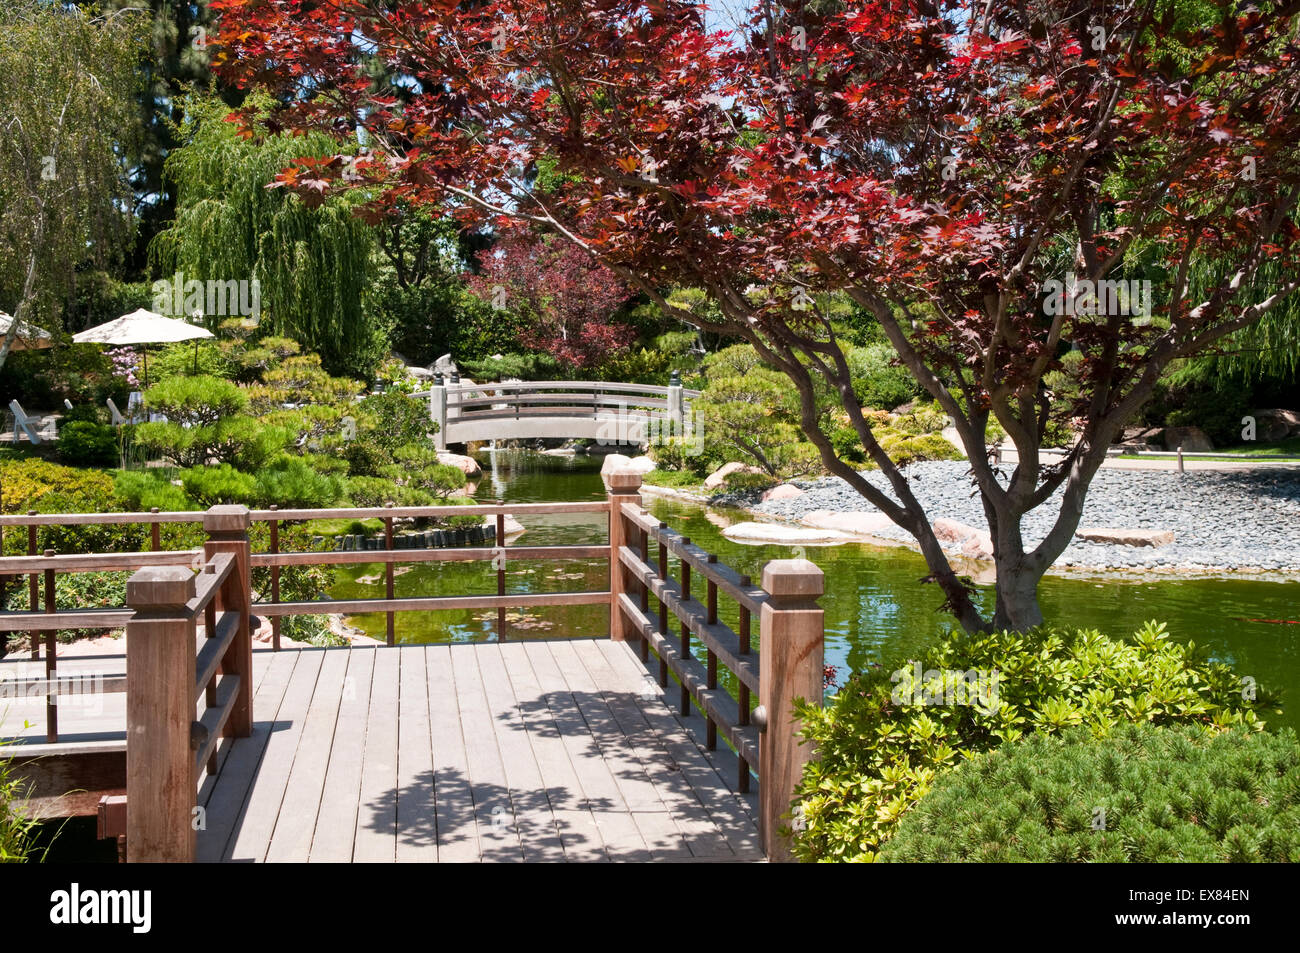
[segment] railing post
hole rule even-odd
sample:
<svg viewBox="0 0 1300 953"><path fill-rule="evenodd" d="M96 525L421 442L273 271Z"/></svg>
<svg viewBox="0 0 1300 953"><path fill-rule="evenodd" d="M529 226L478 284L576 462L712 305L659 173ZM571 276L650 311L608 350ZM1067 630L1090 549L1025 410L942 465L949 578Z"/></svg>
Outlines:
<svg viewBox="0 0 1300 953"><path fill-rule="evenodd" d="M621 548L632 543L621 508L623 503L633 503L639 506L642 501L639 492L642 482L642 475L636 471L620 470L604 474L610 508L609 520L610 564L610 636L613 641L623 641L634 634L627 625L620 603L620 597L626 589L626 575L620 555Z"/></svg>
<svg viewBox="0 0 1300 953"><path fill-rule="evenodd" d="M438 426L434 437L436 449L445 450L447 445L446 433L448 420L448 393L440 374L435 377L435 383L430 389L430 417L432 422Z"/></svg>
<svg viewBox="0 0 1300 953"><path fill-rule="evenodd" d="M193 819L196 790L191 728L195 718L195 657L194 620L187 614L185 605L195 594L195 576L185 567L150 567L137 570L127 582L127 604L135 613L127 625L127 858L129 862L193 862L197 837Z"/></svg>
<svg viewBox="0 0 1300 953"><path fill-rule="evenodd" d="M224 730L226 737L246 737L251 734L253 721L252 703L251 584L251 555L249 539L250 515L248 508L241 505L220 505L211 507L204 515L203 524L209 538L204 547L205 562L220 553L232 553L237 561L230 576L217 595L218 609L240 613L239 628L221 663L222 674L237 674L240 680L238 695Z"/></svg>
<svg viewBox="0 0 1300 953"><path fill-rule="evenodd" d="M821 704L824 669L824 611L816 604L824 589L823 571L806 559L770 561L763 569L762 583L770 598L760 608L760 703L762 710L759 761L760 835L769 861L789 861L791 856L788 840L779 835L783 815L788 811L805 763L812 757L809 746L800 744L793 706L797 697Z"/></svg>
<svg viewBox="0 0 1300 953"><path fill-rule="evenodd" d="M679 371L673 371L670 377L670 382L667 389L667 411L669 426L669 432L666 436L685 438L683 390Z"/></svg>

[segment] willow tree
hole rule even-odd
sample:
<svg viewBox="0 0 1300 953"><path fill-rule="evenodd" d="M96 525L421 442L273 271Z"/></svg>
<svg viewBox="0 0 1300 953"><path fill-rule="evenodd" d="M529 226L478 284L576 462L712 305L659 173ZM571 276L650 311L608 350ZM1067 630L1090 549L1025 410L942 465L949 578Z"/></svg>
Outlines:
<svg viewBox="0 0 1300 953"><path fill-rule="evenodd" d="M144 50L142 19L129 12L100 17L91 11L32 0L7 0L0 8L0 304L16 316L0 343L0 367L5 363L22 322L56 322L61 302L71 288L76 268L91 260L101 264L117 255L132 233L127 157L132 155L137 68Z"/></svg>
<svg viewBox="0 0 1300 953"><path fill-rule="evenodd" d="M186 284L191 281L259 281L262 324L273 334L294 338L306 349L318 352L330 373L367 376L386 349L383 329L369 316L365 298L374 274L375 243L370 227L353 213L358 197L339 197L311 206L290 192L269 187L286 165L336 153L337 143L321 135L270 134L257 137L242 136L226 118L230 109L218 100L194 100L187 105L182 146L167 158L165 175L176 191L177 211L174 223L155 238L150 253L166 279Z"/></svg>

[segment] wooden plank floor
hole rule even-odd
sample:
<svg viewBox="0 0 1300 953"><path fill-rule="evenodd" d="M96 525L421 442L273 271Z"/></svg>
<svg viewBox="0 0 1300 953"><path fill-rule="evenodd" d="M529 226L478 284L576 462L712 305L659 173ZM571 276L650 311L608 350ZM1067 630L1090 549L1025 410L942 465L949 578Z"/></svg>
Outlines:
<svg viewBox="0 0 1300 953"><path fill-rule="evenodd" d="M370 648L308 649L255 653L254 735L228 745L221 773L201 786L207 826L199 834L199 860L240 862L711 861L761 860L755 797L734 793L737 763L730 751L708 752L702 748L703 721L696 713L684 719L671 709L631 649L607 639Z"/></svg>

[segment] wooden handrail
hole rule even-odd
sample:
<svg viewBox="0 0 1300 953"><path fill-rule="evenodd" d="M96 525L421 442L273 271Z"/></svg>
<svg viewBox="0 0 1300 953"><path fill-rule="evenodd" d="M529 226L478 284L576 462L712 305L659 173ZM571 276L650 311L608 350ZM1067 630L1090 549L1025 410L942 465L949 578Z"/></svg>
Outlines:
<svg viewBox="0 0 1300 953"><path fill-rule="evenodd" d="M824 617L816 602L823 589L823 572L808 560L775 560L766 565L761 588L641 509L639 495L641 476L631 470L606 474L611 508L611 637L641 639L643 662L652 650L659 659L659 684L666 690L670 671L681 686L681 714L686 715L692 702L700 709L707 722L706 749L715 749L719 731L740 757L739 790L748 792L751 769L756 769L759 781L759 824L765 852L770 860L790 860L789 844L780 833L809 752L799 741L794 709L796 699L822 701ZM735 631L718 619L717 598L720 591L734 599L739 607L740 631ZM735 699L718 684L719 663L734 674L738 688ZM750 621L754 611L760 615L760 652L752 651ZM704 579L705 597L702 603L692 591L693 573ZM679 557L680 583L669 576L669 554ZM650 542L658 543L657 565L650 564ZM696 658L692 637L704 648L705 661ZM680 624L675 640L669 629L670 616ZM750 716L751 693L757 693L759 703ZM657 616L648 608L651 597L658 601Z"/></svg>

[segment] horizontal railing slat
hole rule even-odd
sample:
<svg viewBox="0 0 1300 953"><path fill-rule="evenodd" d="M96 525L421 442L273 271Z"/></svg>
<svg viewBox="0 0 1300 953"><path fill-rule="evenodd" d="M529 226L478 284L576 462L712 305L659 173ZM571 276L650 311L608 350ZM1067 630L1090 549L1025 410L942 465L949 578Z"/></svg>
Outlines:
<svg viewBox="0 0 1300 953"><path fill-rule="evenodd" d="M258 602L253 604L254 614L270 617L309 614L355 614L373 612L430 611L474 609L540 607L563 605L608 605L612 594L608 591L585 591L579 592L508 594L504 596L490 595L415 597L387 599L324 600L274 603Z"/></svg>
<svg viewBox="0 0 1300 953"><path fill-rule="evenodd" d="M133 610L118 608L104 609L88 609L50 613L25 611L0 613L0 631L57 631L86 628L121 628L133 617Z"/></svg>
<svg viewBox="0 0 1300 953"><path fill-rule="evenodd" d="M62 675L52 679L42 678L0 678L0 699L7 699L27 697L42 697L50 695L112 694L126 692L126 675L92 675L83 673Z"/></svg>
<svg viewBox="0 0 1300 953"><path fill-rule="evenodd" d="M58 572L132 571L136 569L155 566L187 566L197 569L202 563L202 550L174 550L170 551L150 551L134 553L78 554L57 554L49 556L16 556L0 557L0 575L40 572L52 569Z"/></svg>
<svg viewBox="0 0 1300 953"><path fill-rule="evenodd" d="M499 514L512 515L545 515L579 513L607 513L610 509L607 499L577 502L455 505L444 506L386 507L303 509L251 510L252 521L344 519L356 520L373 519L386 519L437 518L466 515L495 516Z"/></svg>
<svg viewBox="0 0 1300 953"><path fill-rule="evenodd" d="M358 550L299 553L264 553L251 555L251 566L258 567L325 564L352 564L490 560L504 553L505 559L595 559L608 558L609 546L558 545L527 547L465 547L426 549Z"/></svg>
<svg viewBox="0 0 1300 953"><path fill-rule="evenodd" d="M202 523L204 511L174 511L154 513L137 512L80 514L13 514L0 516L0 526L90 525L139 523L143 524L184 523Z"/></svg>

